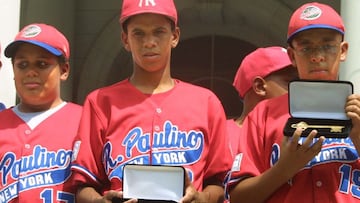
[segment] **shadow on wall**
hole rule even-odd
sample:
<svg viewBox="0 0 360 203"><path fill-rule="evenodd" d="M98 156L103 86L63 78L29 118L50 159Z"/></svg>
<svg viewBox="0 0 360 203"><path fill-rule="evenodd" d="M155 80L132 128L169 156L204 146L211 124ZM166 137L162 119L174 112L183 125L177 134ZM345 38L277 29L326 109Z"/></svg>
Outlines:
<svg viewBox="0 0 360 203"><path fill-rule="evenodd" d="M243 104L242 101L239 96L237 91L232 84L220 78L203 78L201 79L192 83L206 88L212 87L212 91L216 94L222 103L223 107L224 107L225 113L228 119L236 118L240 116L242 112L243 108Z"/></svg>
<svg viewBox="0 0 360 203"><path fill-rule="evenodd" d="M224 106L225 112L228 118L240 116L242 111L242 102L236 90L232 85L233 80L240 63L245 56L257 48L254 45L236 38L225 36L215 35L195 37L180 42L178 46L173 51L171 65L173 77L201 86L205 87L213 91L219 98Z"/></svg>

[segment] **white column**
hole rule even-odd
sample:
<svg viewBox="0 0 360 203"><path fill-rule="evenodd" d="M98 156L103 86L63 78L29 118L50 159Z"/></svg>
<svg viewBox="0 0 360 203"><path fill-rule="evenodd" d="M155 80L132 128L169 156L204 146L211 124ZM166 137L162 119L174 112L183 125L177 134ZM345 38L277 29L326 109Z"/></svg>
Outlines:
<svg viewBox="0 0 360 203"><path fill-rule="evenodd" d="M6 46L12 41L19 30L20 12L20 0L0 0L0 30L1 56L1 60L3 65L0 71L0 102L4 103L8 107L15 105L16 99L16 92L13 78L13 74L11 60L5 57L3 53Z"/></svg>
<svg viewBox="0 0 360 203"><path fill-rule="evenodd" d="M341 2L341 12L340 12L345 24L345 40L349 42L349 48L347 57L346 61L341 64L340 75L340 80L344 80L351 81L354 85L354 92L360 95L360 56L359 58L360 50L360 28L359 24L360 16L360 0L345 0Z"/></svg>

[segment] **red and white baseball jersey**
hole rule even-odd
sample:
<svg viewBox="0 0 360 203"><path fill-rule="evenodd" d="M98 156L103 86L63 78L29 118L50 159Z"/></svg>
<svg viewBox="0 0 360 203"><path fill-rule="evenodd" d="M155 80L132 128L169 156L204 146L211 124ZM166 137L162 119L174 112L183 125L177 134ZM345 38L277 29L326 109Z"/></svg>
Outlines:
<svg viewBox="0 0 360 203"><path fill-rule="evenodd" d="M228 119L227 122L227 128L229 139L229 145L232 155L233 159L235 155L237 155L239 139L240 139L241 131L242 127L241 127L232 119Z"/></svg>
<svg viewBox="0 0 360 203"><path fill-rule="evenodd" d="M218 98L209 90L180 81L176 80L176 85L172 90L158 94L145 94L136 89L127 79L116 84L96 90L89 94L84 104L84 109L79 131L79 141L74 144L74 161L72 166L74 180L79 184L89 184L100 190L117 189L122 189L122 169L125 164L141 164L185 166L196 189L201 191L203 180L214 176L222 181L232 162L226 134L226 120L224 111Z"/></svg>
<svg viewBox="0 0 360 203"><path fill-rule="evenodd" d="M36 203L75 202L75 197L76 189L68 181L71 174L70 166L72 154L72 150L73 142L77 132L82 110L81 106L71 103L67 104L44 120L39 125L32 129L19 117L10 109L3 110L0 114L0 175L1 179L0 184L0 202L7 202Z"/></svg>
<svg viewBox="0 0 360 203"><path fill-rule="evenodd" d="M360 164L358 155L350 138L342 139L333 139L327 138L323 144L321 152L312 160L290 180L276 191L267 201L276 203L281 202L289 203L306 202L319 202L323 203L332 202L360 202ZM272 99L266 100L258 104L245 120L247 126L240 138L239 152L234 161L230 176L227 183L227 188L231 188L244 177L252 176L256 176L264 172L275 164L280 155L280 148L283 137L283 128L287 120L290 116L288 110L288 94ZM304 141L304 137L300 141Z"/></svg>

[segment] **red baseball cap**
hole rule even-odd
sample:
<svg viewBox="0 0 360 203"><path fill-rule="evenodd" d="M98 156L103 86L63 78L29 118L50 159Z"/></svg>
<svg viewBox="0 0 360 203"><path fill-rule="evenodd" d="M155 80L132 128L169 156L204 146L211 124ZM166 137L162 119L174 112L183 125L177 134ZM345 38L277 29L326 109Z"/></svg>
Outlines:
<svg viewBox="0 0 360 203"><path fill-rule="evenodd" d="M69 43L65 36L54 27L46 24L31 24L24 27L16 36L13 42L8 45L5 50L5 56L10 58L14 56L20 44L25 43L30 43L36 45L45 49L51 53L57 56L63 55L66 59L69 59L70 55Z"/></svg>
<svg viewBox="0 0 360 203"><path fill-rule="evenodd" d="M292 65L292 64L285 48L277 46L270 46L272 47L259 48L247 55L242 61L238 69L234 79L233 85L238 92L241 98L244 98L245 94L251 89L252 85L254 79L259 76L264 78L272 73L288 67Z"/></svg>
<svg viewBox="0 0 360 203"><path fill-rule="evenodd" d="M303 5L294 12L290 19L288 28L287 39L288 44L293 38L296 34L302 31L310 29L319 28L331 29L340 32L343 36L345 32L345 27L341 17L333 8L327 5L316 2L311 2L313 3L308 3Z"/></svg>
<svg viewBox="0 0 360 203"><path fill-rule="evenodd" d="M175 24L176 26L177 22L177 11L174 3L173 0L123 0L122 9L120 19L120 23L123 24L130 16L146 13L160 14L169 17Z"/></svg>

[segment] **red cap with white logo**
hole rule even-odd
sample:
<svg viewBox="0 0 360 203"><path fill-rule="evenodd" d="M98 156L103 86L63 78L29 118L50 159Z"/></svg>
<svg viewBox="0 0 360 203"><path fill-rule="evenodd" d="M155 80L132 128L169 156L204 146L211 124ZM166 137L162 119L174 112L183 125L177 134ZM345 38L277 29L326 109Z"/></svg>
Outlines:
<svg viewBox="0 0 360 203"><path fill-rule="evenodd" d="M327 5L315 2L309 3L303 5L294 12L290 19L288 29L287 38L287 42L290 42L296 34L302 31L310 29L319 28L331 29L340 32L343 36L345 32L345 27L342 19L338 13L331 7Z"/></svg>
<svg viewBox="0 0 360 203"><path fill-rule="evenodd" d="M173 0L123 0L122 9L120 19L120 23L123 24L130 16L146 13L150 13L163 15L169 17L175 24L176 26L177 22L177 11L174 3Z"/></svg>
<svg viewBox="0 0 360 203"><path fill-rule="evenodd" d="M5 50L5 56L10 58L14 56L20 44L25 43L30 43L37 46L41 47L45 49L51 53L57 56L63 55L66 59L69 59L70 55L69 45L68 41L64 35L52 26L45 24L31 24L24 27L16 36L13 42L8 45Z"/></svg>

